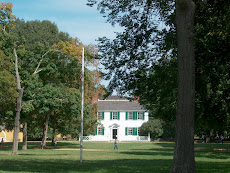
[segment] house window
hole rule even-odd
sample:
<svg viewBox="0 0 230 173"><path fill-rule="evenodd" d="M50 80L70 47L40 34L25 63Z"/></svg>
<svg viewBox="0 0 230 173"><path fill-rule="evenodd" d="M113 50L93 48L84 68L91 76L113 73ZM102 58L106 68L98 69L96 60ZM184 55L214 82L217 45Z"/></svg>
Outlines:
<svg viewBox="0 0 230 173"><path fill-rule="evenodd" d="M98 112L98 119L102 119L102 112Z"/></svg>
<svg viewBox="0 0 230 173"><path fill-rule="evenodd" d="M128 112L128 119L133 119L133 112Z"/></svg>
<svg viewBox="0 0 230 173"><path fill-rule="evenodd" d="M102 128L100 127L98 127L98 135L102 135Z"/></svg>
<svg viewBox="0 0 230 173"><path fill-rule="evenodd" d="M128 135L133 135L133 128L128 128Z"/></svg>
<svg viewBox="0 0 230 173"><path fill-rule="evenodd" d="M113 112L113 118L111 119L118 119L118 112Z"/></svg>
<svg viewBox="0 0 230 173"><path fill-rule="evenodd" d="M144 120L144 112L138 112L138 119L143 120Z"/></svg>
<svg viewBox="0 0 230 173"><path fill-rule="evenodd" d="M97 135L104 135L104 128L100 127L98 127L97 131Z"/></svg>
<svg viewBox="0 0 230 173"><path fill-rule="evenodd" d="M110 120L120 120L120 112L110 112Z"/></svg>
<svg viewBox="0 0 230 173"><path fill-rule="evenodd" d="M125 135L130 135L137 136L138 132L138 128L132 127L126 127L125 130Z"/></svg>
<svg viewBox="0 0 230 173"><path fill-rule="evenodd" d="M104 112L98 112L98 120L104 120Z"/></svg>
<svg viewBox="0 0 230 173"><path fill-rule="evenodd" d="M126 112L126 120L137 120L137 112Z"/></svg>

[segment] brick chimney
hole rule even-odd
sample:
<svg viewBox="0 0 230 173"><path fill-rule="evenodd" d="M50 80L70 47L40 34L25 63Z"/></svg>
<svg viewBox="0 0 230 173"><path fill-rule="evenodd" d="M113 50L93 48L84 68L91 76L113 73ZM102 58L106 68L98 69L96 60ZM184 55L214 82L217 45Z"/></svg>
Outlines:
<svg viewBox="0 0 230 173"><path fill-rule="evenodd" d="M138 96L134 96L134 102L135 102L139 103L140 99L140 97Z"/></svg>
<svg viewBox="0 0 230 173"><path fill-rule="evenodd" d="M98 101L98 92L97 90L94 96L93 95L91 102L92 104Z"/></svg>

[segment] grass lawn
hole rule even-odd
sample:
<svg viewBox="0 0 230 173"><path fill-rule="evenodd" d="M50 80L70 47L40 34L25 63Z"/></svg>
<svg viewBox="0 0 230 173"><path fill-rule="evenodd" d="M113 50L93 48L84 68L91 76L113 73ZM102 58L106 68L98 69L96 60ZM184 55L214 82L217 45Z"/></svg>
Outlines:
<svg viewBox="0 0 230 173"><path fill-rule="evenodd" d="M0 173L4 172L26 172L24 173L33 172L60 172L64 173L69 172L92 172L96 173L98 172L102 173L113 172L139 172L168 173L172 164L173 152L173 147L174 143L166 142L162 142L156 143L152 142L140 143L134 142L118 143L119 150L113 150L113 143L109 142L84 142L83 161L81 164L80 159L79 142L58 142L57 146L57 150L53 150L50 143L47 144L48 148L43 150L39 149L40 145L40 142L29 142L27 151L19 150L18 155L11 155L11 151L12 143L4 143L4 147L1 146L0 151ZM196 166L197 173L230 173L230 144L195 144ZM21 143L19 147L21 149Z"/></svg>

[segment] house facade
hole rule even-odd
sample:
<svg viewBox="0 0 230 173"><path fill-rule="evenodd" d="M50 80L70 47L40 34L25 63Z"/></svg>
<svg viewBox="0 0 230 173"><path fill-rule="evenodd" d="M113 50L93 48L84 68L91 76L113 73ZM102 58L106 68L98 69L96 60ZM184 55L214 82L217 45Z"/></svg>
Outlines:
<svg viewBox="0 0 230 173"><path fill-rule="evenodd" d="M100 99L96 102L98 106L98 114L97 112L98 124L95 130L96 132L94 136L84 137L84 140L99 141L110 141L116 139L120 141L150 141L150 136L139 136L139 129L143 123L149 121L149 115L147 111L136 101L129 101L128 99L115 96L111 96L106 99L100 101Z"/></svg>
<svg viewBox="0 0 230 173"><path fill-rule="evenodd" d="M9 130L1 129L1 126L0 129L0 143L2 140L2 138L4 142L13 142L13 135L14 131L13 130ZM19 132L18 139L19 142L22 142L23 138L23 133L21 132Z"/></svg>

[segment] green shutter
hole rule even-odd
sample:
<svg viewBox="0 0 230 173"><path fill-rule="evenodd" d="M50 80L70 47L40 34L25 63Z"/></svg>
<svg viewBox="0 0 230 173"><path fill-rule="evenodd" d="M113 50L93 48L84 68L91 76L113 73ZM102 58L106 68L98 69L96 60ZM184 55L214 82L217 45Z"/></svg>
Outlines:
<svg viewBox="0 0 230 173"><path fill-rule="evenodd" d="M126 112L126 120L128 120L128 112Z"/></svg>
<svg viewBox="0 0 230 173"><path fill-rule="evenodd" d="M97 135L97 126L95 130L95 135Z"/></svg>
<svg viewBox="0 0 230 173"><path fill-rule="evenodd" d="M104 112L102 112L102 120L104 120Z"/></svg>
<svg viewBox="0 0 230 173"><path fill-rule="evenodd" d="M133 120L137 120L137 112L133 112Z"/></svg>
<svg viewBox="0 0 230 173"><path fill-rule="evenodd" d="M102 135L104 135L104 128L102 128Z"/></svg>
<svg viewBox="0 0 230 173"><path fill-rule="evenodd" d="M126 126L125 130L125 134L127 137L128 133L128 128Z"/></svg>
<svg viewBox="0 0 230 173"><path fill-rule="evenodd" d="M136 136L137 136L137 128L133 128L133 135Z"/></svg>
<svg viewBox="0 0 230 173"><path fill-rule="evenodd" d="M118 120L120 120L120 112L118 112Z"/></svg>
<svg viewBox="0 0 230 173"><path fill-rule="evenodd" d="M145 112L143 112L143 120L145 120Z"/></svg>
<svg viewBox="0 0 230 173"><path fill-rule="evenodd" d="M112 120L112 117L113 113L111 111L110 113L110 120Z"/></svg>

